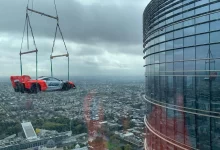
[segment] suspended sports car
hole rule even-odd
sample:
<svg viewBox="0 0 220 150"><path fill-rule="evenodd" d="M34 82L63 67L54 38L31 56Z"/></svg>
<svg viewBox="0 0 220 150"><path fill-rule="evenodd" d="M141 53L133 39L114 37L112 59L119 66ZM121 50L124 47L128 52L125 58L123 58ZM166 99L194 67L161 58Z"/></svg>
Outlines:
<svg viewBox="0 0 220 150"><path fill-rule="evenodd" d="M40 77L36 80L35 79L31 79L31 77L27 75L22 75L24 76L11 76L10 79L13 87L15 91L15 92L19 92L23 93L27 92L28 93L37 93L41 91L66 91L71 89L75 89L76 87L74 83L69 81L65 81L57 79L58 78L44 76Z"/></svg>

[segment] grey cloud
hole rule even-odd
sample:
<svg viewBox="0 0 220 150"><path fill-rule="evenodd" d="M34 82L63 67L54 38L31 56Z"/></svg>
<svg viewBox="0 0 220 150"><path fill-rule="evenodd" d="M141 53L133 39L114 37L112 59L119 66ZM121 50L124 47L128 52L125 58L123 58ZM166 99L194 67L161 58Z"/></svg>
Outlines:
<svg viewBox="0 0 220 150"><path fill-rule="evenodd" d="M101 3L90 5L84 6L78 2L72 0L65 1L57 0L57 5L58 11L60 18L60 24L66 39L73 40L77 42L84 43L88 42L93 43L101 41L108 41L117 43L136 44L142 42L142 30L140 30L142 25L142 13L145 6L138 7L131 3L130 6L128 1L128 4L123 7L112 4L102 6ZM0 7L0 14L2 14L0 24L1 24L0 29L1 31L16 32L22 32L24 24L25 14L26 0L5 0ZM46 18L38 15L32 14L30 18L33 28L35 35L53 37L55 29L55 21ZM37 0L39 1L34 1L34 8L40 11L55 15L53 1L49 0L46 2L42 0ZM140 4L141 2L135 2Z"/></svg>

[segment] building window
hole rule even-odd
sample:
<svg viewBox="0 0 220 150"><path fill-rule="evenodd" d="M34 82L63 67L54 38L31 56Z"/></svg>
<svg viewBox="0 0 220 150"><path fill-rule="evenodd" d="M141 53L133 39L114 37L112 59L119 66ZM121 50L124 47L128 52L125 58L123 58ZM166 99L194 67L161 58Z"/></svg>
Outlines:
<svg viewBox="0 0 220 150"><path fill-rule="evenodd" d="M166 54L166 62L173 62L173 50L169 51L167 51Z"/></svg>
<svg viewBox="0 0 220 150"><path fill-rule="evenodd" d="M164 51L165 49L165 43L161 43L160 46L160 51Z"/></svg>
<svg viewBox="0 0 220 150"><path fill-rule="evenodd" d="M199 14L204 13L209 11L209 6L206 6L202 7L195 9L195 14Z"/></svg>
<svg viewBox="0 0 220 150"><path fill-rule="evenodd" d="M192 11L188 11L184 13L183 14L184 19L185 18L190 17L194 15L194 10L190 10Z"/></svg>
<svg viewBox="0 0 220 150"><path fill-rule="evenodd" d="M160 52L160 63L165 62L165 52Z"/></svg>
<svg viewBox="0 0 220 150"><path fill-rule="evenodd" d="M166 42L166 50L171 49L173 49L173 41L170 41Z"/></svg>
<svg viewBox="0 0 220 150"><path fill-rule="evenodd" d="M183 30L182 29L180 30L174 31L174 38L184 37L183 36Z"/></svg>
<svg viewBox="0 0 220 150"><path fill-rule="evenodd" d="M174 48L179 48L183 47L183 38L175 40L174 41Z"/></svg>
<svg viewBox="0 0 220 150"><path fill-rule="evenodd" d="M195 47L191 47L189 48L185 48L184 51L184 60L188 60L195 59Z"/></svg>
<svg viewBox="0 0 220 150"><path fill-rule="evenodd" d="M214 45L210 45L211 54L211 58L220 58L220 44L212 44ZM219 68L219 70L220 70L220 69Z"/></svg>
<svg viewBox="0 0 220 150"><path fill-rule="evenodd" d="M209 21L209 15L205 15L207 16L203 16L196 18L195 17L195 21L196 23L200 23L204 22Z"/></svg>
<svg viewBox="0 0 220 150"><path fill-rule="evenodd" d="M216 32L214 32L210 33L210 42L212 43L216 42L220 42L220 31Z"/></svg>
<svg viewBox="0 0 220 150"><path fill-rule="evenodd" d="M208 54L209 50L209 46L197 46L196 49L196 59L198 59L209 58L209 52Z"/></svg>
<svg viewBox="0 0 220 150"><path fill-rule="evenodd" d="M212 21L214 22L210 22L210 31L219 30L220 30L220 21Z"/></svg>
<svg viewBox="0 0 220 150"><path fill-rule="evenodd" d="M195 73L195 61L185 61L184 64L184 74L187 75L194 75Z"/></svg>
<svg viewBox="0 0 220 150"><path fill-rule="evenodd" d="M187 36L195 34L195 27L193 26L194 27L189 27L184 29L184 36Z"/></svg>
<svg viewBox="0 0 220 150"><path fill-rule="evenodd" d="M183 27L183 23L181 21L180 23L174 24L174 31L175 29L182 28Z"/></svg>
<svg viewBox="0 0 220 150"><path fill-rule="evenodd" d="M201 24L196 26L196 32L197 34L200 33L208 32L209 30L209 23L204 23L206 24Z"/></svg>
<svg viewBox="0 0 220 150"><path fill-rule="evenodd" d="M208 44L209 42L209 34L200 34L202 35L197 35L196 38L196 44L199 45L204 44Z"/></svg>
<svg viewBox="0 0 220 150"><path fill-rule="evenodd" d="M184 27L189 26L194 24L194 19L192 19L184 21L184 26L186 26Z"/></svg>
<svg viewBox="0 0 220 150"><path fill-rule="evenodd" d="M220 2L215 3L210 5L210 10L212 10L219 9L220 7Z"/></svg>
<svg viewBox="0 0 220 150"><path fill-rule="evenodd" d="M195 36L191 36L189 37L185 37L184 40L184 47L190 46L194 46L195 44Z"/></svg>
<svg viewBox="0 0 220 150"><path fill-rule="evenodd" d="M166 36L166 40L170 40L173 39L173 32L169 33L167 33Z"/></svg>
<svg viewBox="0 0 220 150"><path fill-rule="evenodd" d="M183 59L183 49L176 49L178 50L174 50L174 61L184 60Z"/></svg>

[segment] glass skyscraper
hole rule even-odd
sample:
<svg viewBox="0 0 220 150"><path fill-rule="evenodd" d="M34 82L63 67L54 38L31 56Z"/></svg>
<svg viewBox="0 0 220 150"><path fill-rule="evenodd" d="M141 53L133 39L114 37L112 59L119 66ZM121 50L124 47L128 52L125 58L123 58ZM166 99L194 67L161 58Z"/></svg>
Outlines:
<svg viewBox="0 0 220 150"><path fill-rule="evenodd" d="M146 70L145 75L145 81L146 85L143 97L147 104L147 113L144 119L146 130L145 149L150 150L178 150L187 149L191 150L195 149L204 150L220 150L220 58L220 0L151 0L143 14L143 36L144 58L146 62L145 66Z"/></svg>

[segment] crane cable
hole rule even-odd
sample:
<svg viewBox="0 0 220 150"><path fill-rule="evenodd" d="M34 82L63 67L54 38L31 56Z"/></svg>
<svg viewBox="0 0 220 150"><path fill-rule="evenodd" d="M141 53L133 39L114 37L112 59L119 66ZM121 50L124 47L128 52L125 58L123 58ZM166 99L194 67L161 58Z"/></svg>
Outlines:
<svg viewBox="0 0 220 150"><path fill-rule="evenodd" d="M66 52L67 52L68 62L68 82L69 80L69 52L68 52L66 44L59 24L58 10L57 12L56 0L54 0L54 5L56 13L57 19L57 25L56 26L54 39L52 48L51 57L50 62L51 60L51 75L53 78L53 68L52 59L52 55L54 51L55 42L57 34L57 30L59 29L60 34L62 38L65 48Z"/></svg>

